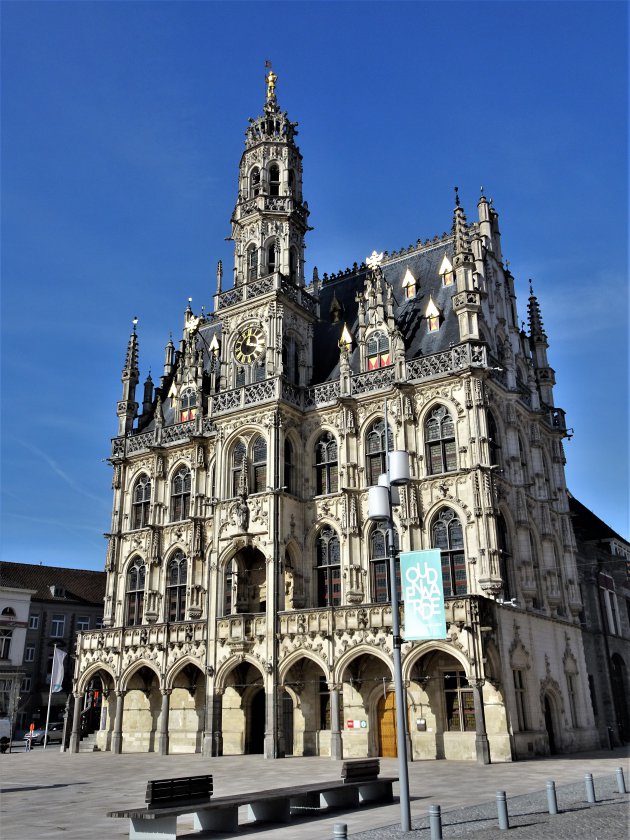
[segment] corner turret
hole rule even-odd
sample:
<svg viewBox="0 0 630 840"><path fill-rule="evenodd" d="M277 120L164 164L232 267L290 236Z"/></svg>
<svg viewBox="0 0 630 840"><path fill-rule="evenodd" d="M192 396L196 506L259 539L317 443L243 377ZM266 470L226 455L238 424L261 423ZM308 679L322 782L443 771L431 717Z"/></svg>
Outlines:
<svg viewBox="0 0 630 840"><path fill-rule="evenodd" d="M121 378L122 384L122 396L117 405L118 427L118 435L123 436L132 430L134 420L137 415L138 404L135 400L135 391L139 380L138 357L138 340L136 330L138 319L134 317L132 331L128 343L126 356Z"/></svg>

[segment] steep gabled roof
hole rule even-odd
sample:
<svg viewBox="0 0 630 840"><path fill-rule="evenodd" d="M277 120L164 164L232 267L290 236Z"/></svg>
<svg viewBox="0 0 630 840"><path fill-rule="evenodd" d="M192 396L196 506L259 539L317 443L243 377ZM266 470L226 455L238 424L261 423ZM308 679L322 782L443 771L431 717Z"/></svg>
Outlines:
<svg viewBox="0 0 630 840"><path fill-rule="evenodd" d="M52 601L60 603L75 603L98 606L102 606L105 594L106 573L102 572L1 561L0 566L0 585L10 585L35 590L36 594L32 596L32 601ZM61 586L65 591L65 596L55 597L51 592L50 586Z"/></svg>

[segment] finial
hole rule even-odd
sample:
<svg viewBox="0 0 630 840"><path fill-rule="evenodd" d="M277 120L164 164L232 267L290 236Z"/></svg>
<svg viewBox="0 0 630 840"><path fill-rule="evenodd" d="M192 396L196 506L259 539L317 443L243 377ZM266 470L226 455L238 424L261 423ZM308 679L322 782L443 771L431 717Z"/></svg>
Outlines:
<svg viewBox="0 0 630 840"><path fill-rule="evenodd" d="M374 250L366 259L366 263L367 267L373 270L379 266L382 261L384 256L383 252L378 253Z"/></svg>
<svg viewBox="0 0 630 840"><path fill-rule="evenodd" d="M534 292L533 291L533 286L531 278L529 280L529 288L530 296L533 296Z"/></svg>
<svg viewBox="0 0 630 840"><path fill-rule="evenodd" d="M484 194L484 188L482 184L480 187L480 197L485 197Z"/></svg>
<svg viewBox="0 0 630 840"><path fill-rule="evenodd" d="M459 207L460 205L460 201L458 191L458 186L456 186L454 187L455 195L455 199L456 207Z"/></svg>
<svg viewBox="0 0 630 840"><path fill-rule="evenodd" d="M277 79L277 75L273 72L271 60L265 60L265 66L269 71L265 78L267 85L267 101L275 100L275 88Z"/></svg>
<svg viewBox="0 0 630 840"><path fill-rule="evenodd" d="M135 333L138 322L138 320L137 316L135 316L132 321L133 328L133 332Z"/></svg>

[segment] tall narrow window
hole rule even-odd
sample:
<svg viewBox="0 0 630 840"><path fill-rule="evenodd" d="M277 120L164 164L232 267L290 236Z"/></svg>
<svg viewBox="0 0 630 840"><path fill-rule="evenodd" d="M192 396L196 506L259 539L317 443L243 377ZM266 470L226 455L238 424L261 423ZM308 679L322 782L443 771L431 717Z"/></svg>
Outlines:
<svg viewBox="0 0 630 840"><path fill-rule="evenodd" d="M521 475L521 482L525 485L529 485L529 472L525 448L520 435L518 435L518 442L519 456Z"/></svg>
<svg viewBox="0 0 630 840"><path fill-rule="evenodd" d="M299 345L297 340L293 336L289 336L284 339L282 353L283 369L283 373L288 382L295 385L299 385Z"/></svg>
<svg viewBox="0 0 630 840"><path fill-rule="evenodd" d="M491 465L501 465L500 454L500 441L497 426L492 412L488 411L487 414L488 441L489 456Z"/></svg>
<svg viewBox="0 0 630 840"><path fill-rule="evenodd" d="M456 449L453 419L445 406L439 405L430 412L425 424L425 436L427 456L427 472L431 475L452 471L457 469Z"/></svg>
<svg viewBox="0 0 630 840"><path fill-rule="evenodd" d="M269 169L269 194L272 196L280 196L280 171L278 165L272 163Z"/></svg>
<svg viewBox="0 0 630 840"><path fill-rule="evenodd" d="M513 574L512 563L512 555L510 547L509 536L505 520L502 514L499 514L496 519L498 548L500 553L500 572L503 583L503 597L509 600L516 591L512 578Z"/></svg>
<svg viewBox="0 0 630 840"><path fill-rule="evenodd" d="M126 601L126 625L141 625L143 617L143 604L145 584L145 565L140 558L136 558L132 563L127 574Z"/></svg>
<svg viewBox="0 0 630 840"><path fill-rule="evenodd" d="M149 523L151 488L151 480L147 475L143 474L138 479L134 487L132 501L132 529L134 530L146 527Z"/></svg>
<svg viewBox="0 0 630 840"><path fill-rule="evenodd" d="M235 603L235 590L237 582L237 560L231 559L226 566L224 580L224 615L230 615L234 609Z"/></svg>
<svg viewBox="0 0 630 840"><path fill-rule="evenodd" d="M65 630L65 620L66 618L64 614L53 614L51 620L51 636L56 638L60 638L64 636Z"/></svg>
<svg viewBox="0 0 630 840"><path fill-rule="evenodd" d="M12 630L8 629L0 629L0 660L6 660L10 658L10 652L12 636Z"/></svg>
<svg viewBox="0 0 630 840"><path fill-rule="evenodd" d="M255 280L258 275L258 248L253 244L249 246L247 253L247 276L249 281Z"/></svg>
<svg viewBox="0 0 630 840"><path fill-rule="evenodd" d="M289 251L289 275L291 282L296 283L298 278L298 255L297 251L295 247L291 247Z"/></svg>
<svg viewBox="0 0 630 840"><path fill-rule="evenodd" d="M466 568L462 524L453 510L449 508L442 508L433 524L432 533L432 547L441 549L441 563L445 597L450 597L465 594L467 590Z"/></svg>
<svg viewBox="0 0 630 840"><path fill-rule="evenodd" d="M525 684L523 671L516 668L513 672L513 678L517 716L518 728L520 732L527 730L527 717L526 712L527 708Z"/></svg>
<svg viewBox="0 0 630 840"><path fill-rule="evenodd" d="M246 448L245 444L241 441L239 441L234 448L232 456L232 496L237 496L239 492L245 464Z"/></svg>
<svg viewBox="0 0 630 840"><path fill-rule="evenodd" d="M276 270L276 252L275 243L272 242L267 248L267 267L268 273L274 273Z"/></svg>
<svg viewBox="0 0 630 840"><path fill-rule="evenodd" d="M571 725L574 729L578 726L577 711L576 692L575 675L571 673L567 673L566 676L567 687L569 706Z"/></svg>
<svg viewBox="0 0 630 840"><path fill-rule="evenodd" d="M391 363L389 338L384 332L374 332L368 337L367 344L367 364L368 370L373 370L390 365Z"/></svg>
<svg viewBox="0 0 630 840"><path fill-rule="evenodd" d="M169 562L167 570L167 592L168 620L171 622L183 621L185 618L186 594L187 572L187 559L181 550L178 550Z"/></svg>
<svg viewBox="0 0 630 840"><path fill-rule="evenodd" d="M447 727L448 731L475 731L475 719L473 693L463 670L444 672L444 694L445 698Z"/></svg>
<svg viewBox="0 0 630 840"><path fill-rule="evenodd" d="M254 442L253 447L253 492L256 493L264 492L267 488L267 445L265 440L262 436L258 436Z"/></svg>
<svg viewBox="0 0 630 840"><path fill-rule="evenodd" d="M532 607L535 609L543 609L544 605L542 598L542 582L540 564L537 550L533 535L530 530L529 534L530 556L532 565L533 577L535 588L535 593L532 599Z"/></svg>
<svg viewBox="0 0 630 840"><path fill-rule="evenodd" d="M284 487L289 494L296 495L296 481L295 476L296 470L293 445L290 440L286 439L284 445Z"/></svg>
<svg viewBox="0 0 630 840"><path fill-rule="evenodd" d="M290 194L293 194L295 189L295 175L293 170L289 168L288 173L288 187Z"/></svg>
<svg viewBox="0 0 630 840"><path fill-rule="evenodd" d="M183 466L175 473L171 483L171 521L180 521L189 518L191 487L191 472L187 467Z"/></svg>
<svg viewBox="0 0 630 840"><path fill-rule="evenodd" d="M370 543L370 560L372 601L379 603L387 602L391 600L390 568L388 552L387 530L376 527L371 534ZM400 563L397 555L395 563L396 571L396 584L399 601L401 598ZM398 556L398 533L394 530L394 544Z"/></svg>
<svg viewBox="0 0 630 840"><path fill-rule="evenodd" d="M317 540L317 606L337 606L341 604L341 587L340 548L339 537L332 528L322 528Z"/></svg>
<svg viewBox="0 0 630 840"><path fill-rule="evenodd" d="M381 474L386 472L386 452L393 450L393 439L391 429L388 429L388 446L386 446L385 433L385 420L379 419L372 424L366 436L366 470L368 486L373 486L378 484L378 479Z"/></svg>
<svg viewBox="0 0 630 840"><path fill-rule="evenodd" d="M250 197L256 197L260 192L260 171L258 167L255 167L252 171L250 177Z"/></svg>
<svg viewBox="0 0 630 840"><path fill-rule="evenodd" d="M197 401L195 389L188 387L182 391L180 402L180 418L181 422L186 422L195 418L197 411Z"/></svg>
<svg viewBox="0 0 630 840"><path fill-rule="evenodd" d="M317 495L333 493L338 492L338 465L337 442L333 435L329 432L325 432L319 439L315 448L316 490Z"/></svg>

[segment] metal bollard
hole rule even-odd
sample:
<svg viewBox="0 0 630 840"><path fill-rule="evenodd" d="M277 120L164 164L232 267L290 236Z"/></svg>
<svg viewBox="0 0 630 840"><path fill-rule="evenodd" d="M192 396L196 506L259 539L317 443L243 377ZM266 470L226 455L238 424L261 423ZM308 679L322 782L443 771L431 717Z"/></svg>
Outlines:
<svg viewBox="0 0 630 840"><path fill-rule="evenodd" d="M498 814L499 828L501 830L505 830L509 829L509 824L506 793L505 791L497 791L496 798Z"/></svg>
<svg viewBox="0 0 630 840"><path fill-rule="evenodd" d="M626 788L624 774L623 769L624 768L620 767L616 769L616 776L617 782L618 792L623 794L628 792Z"/></svg>
<svg viewBox="0 0 630 840"><path fill-rule="evenodd" d="M347 824L341 823L335 823L333 831L333 840L347 840Z"/></svg>
<svg viewBox="0 0 630 840"><path fill-rule="evenodd" d="M443 840L441 816L441 805L431 805L429 809L430 840Z"/></svg>
<svg viewBox="0 0 630 840"><path fill-rule="evenodd" d="M555 786L555 782L549 779L546 783L548 806L548 811L550 815L557 815L558 813L557 800Z"/></svg>
<svg viewBox="0 0 630 840"><path fill-rule="evenodd" d="M595 789L594 788L593 777L591 773L587 773L584 777L586 794L587 802L592 803L596 803Z"/></svg>

